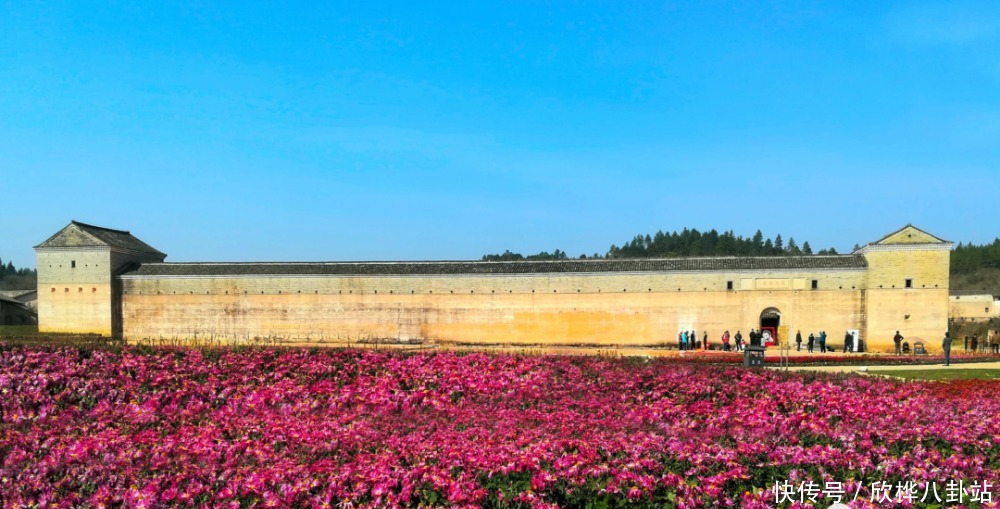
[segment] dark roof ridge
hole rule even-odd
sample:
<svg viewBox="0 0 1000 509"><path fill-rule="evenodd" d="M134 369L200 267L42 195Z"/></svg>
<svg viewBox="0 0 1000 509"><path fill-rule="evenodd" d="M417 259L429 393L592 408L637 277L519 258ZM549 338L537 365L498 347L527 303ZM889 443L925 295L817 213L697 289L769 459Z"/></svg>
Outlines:
<svg viewBox="0 0 1000 509"><path fill-rule="evenodd" d="M309 261L241 261L230 262L226 261L179 261L147 262L142 265L277 265L316 265L396 264L443 264L466 263L496 264L551 263L590 263L689 260L693 261L708 260L754 260L840 258L862 256L852 253L825 255L725 256L622 258L579 259L573 258L558 260L464 260L460 259L448 260L341 260Z"/></svg>
<svg viewBox="0 0 1000 509"><path fill-rule="evenodd" d="M101 230L117 233L132 235L129 231L115 229L94 225L74 220L71 220L71 224L87 228L91 228Z"/></svg>
<svg viewBox="0 0 1000 509"><path fill-rule="evenodd" d="M916 226L911 223L907 223L906 225L898 229L883 236L877 240L866 244L863 247L874 245L878 245L888 238L901 232L907 228L912 228L924 234L937 240L937 242L929 242L924 244L954 244L950 241L947 241Z"/></svg>
<svg viewBox="0 0 1000 509"><path fill-rule="evenodd" d="M525 274L708 271L848 269L846 270L863 270L867 265L866 257L858 255L827 256L716 258L618 259L582 260L486 262L482 261L455 261L417 262L410 261L378 262L291 262L263 263L247 262L189 263L179 262L144 263L128 277L156 276L297 275L390 275Z"/></svg>

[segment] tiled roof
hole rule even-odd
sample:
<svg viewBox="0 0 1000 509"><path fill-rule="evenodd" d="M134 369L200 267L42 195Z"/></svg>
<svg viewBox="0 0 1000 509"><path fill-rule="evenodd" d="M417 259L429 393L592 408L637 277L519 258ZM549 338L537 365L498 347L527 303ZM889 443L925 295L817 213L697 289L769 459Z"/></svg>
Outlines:
<svg viewBox="0 0 1000 509"><path fill-rule="evenodd" d="M13 299L18 299L18 298L31 293L34 293L38 290L33 289L29 290L4 290L0 291L0 298Z"/></svg>
<svg viewBox="0 0 1000 509"><path fill-rule="evenodd" d="M375 262L254 263L145 263L136 271L124 275L145 277L176 276L331 275L361 275L366 276L389 275L436 275L487 274L494 275L517 274L635 272L778 270L854 269L859 270L867 267L864 257L852 255L829 256L680 258L658 259L571 260L555 261L509 261L503 262L461 261Z"/></svg>
<svg viewBox="0 0 1000 509"><path fill-rule="evenodd" d="M71 224L64 228L44 242L34 248L55 248L103 246L151 254L156 256L165 257L166 255L133 236L128 231L116 230L87 224L71 220Z"/></svg>
<svg viewBox="0 0 1000 509"><path fill-rule="evenodd" d="M24 303L19 302L19 301L1 296L0 297L0 301L9 303L15 305L19 307L25 307Z"/></svg>

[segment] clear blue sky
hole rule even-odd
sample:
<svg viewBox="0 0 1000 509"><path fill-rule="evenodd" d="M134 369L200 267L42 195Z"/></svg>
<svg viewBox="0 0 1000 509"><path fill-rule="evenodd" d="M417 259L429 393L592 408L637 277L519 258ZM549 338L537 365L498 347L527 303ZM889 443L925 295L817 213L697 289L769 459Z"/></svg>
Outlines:
<svg viewBox="0 0 1000 509"><path fill-rule="evenodd" d="M33 267L35 246L72 219L131 231L177 261L467 259L506 249L528 253L559 248L573 256L603 251L638 234L689 227L790 238L844 251L911 223L951 241L989 242L1000 233L1000 2L407 2L304 2L162 5L152 2L0 2L0 258Z"/></svg>

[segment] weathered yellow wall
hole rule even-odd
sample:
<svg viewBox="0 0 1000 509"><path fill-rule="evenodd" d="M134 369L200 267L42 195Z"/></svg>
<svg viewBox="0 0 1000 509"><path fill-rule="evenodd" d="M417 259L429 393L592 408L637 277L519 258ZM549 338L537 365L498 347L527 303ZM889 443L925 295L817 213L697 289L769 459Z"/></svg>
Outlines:
<svg viewBox="0 0 1000 509"><path fill-rule="evenodd" d="M869 265L866 285L868 289L865 298L867 322L867 336L872 343L889 344L897 329L905 338L922 338L930 349L940 349L940 340L947 329L950 256L950 247L934 245L913 245L901 241L896 245L879 246L864 254ZM912 279L912 288L905 288L906 279Z"/></svg>
<svg viewBox="0 0 1000 509"><path fill-rule="evenodd" d="M865 254L869 267L866 287L873 290L882 289L904 288L906 279L913 279L913 289L949 289L950 249L923 250L900 246L899 250L882 250L872 251Z"/></svg>
<svg viewBox="0 0 1000 509"><path fill-rule="evenodd" d="M107 249L69 251L39 252L37 256L38 270L38 306L39 332L95 333L105 335L112 335L111 325L112 303L111 294L110 255ZM77 267L71 267L74 260Z"/></svg>
<svg viewBox="0 0 1000 509"><path fill-rule="evenodd" d="M898 329L904 337L912 339L918 337L934 345L940 346L940 340L947 329L948 309L948 289L924 290L868 290L868 334L871 339L890 342Z"/></svg>
<svg viewBox="0 0 1000 509"><path fill-rule="evenodd" d="M1000 316L1000 308L992 295L964 295L950 297L949 306L949 319L956 320L960 320L979 321L988 320L994 317Z"/></svg>
<svg viewBox="0 0 1000 509"><path fill-rule="evenodd" d="M38 310L39 332L58 333L89 333L111 336L116 334L114 326L116 318L113 296L113 273L127 263L134 261L161 261L153 257L115 252L106 247L38 250L37 254L38 278Z"/></svg>
<svg viewBox="0 0 1000 509"><path fill-rule="evenodd" d="M861 328L860 287L866 273L862 270L841 270L818 273L770 273L602 274L542 276L430 277L166 278L123 278L125 336L130 339L207 337L246 338L275 336L290 339L359 340L373 338L397 338L470 343L652 345L675 343L678 330L696 329L700 338L705 331L716 345L724 330L747 332L759 326L759 314L768 307L777 307L792 331L817 332L825 328L834 344L844 330ZM811 278L820 280L820 290L795 290L810 285ZM728 280L735 280L734 287L754 289L725 291Z"/></svg>

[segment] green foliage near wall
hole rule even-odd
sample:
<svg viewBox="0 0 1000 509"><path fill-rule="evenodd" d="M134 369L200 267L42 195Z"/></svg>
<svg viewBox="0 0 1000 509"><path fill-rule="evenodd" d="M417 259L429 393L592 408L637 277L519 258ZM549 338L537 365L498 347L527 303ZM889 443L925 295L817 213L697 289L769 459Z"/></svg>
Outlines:
<svg viewBox="0 0 1000 509"><path fill-rule="evenodd" d="M37 288L37 270L24 268L19 269L14 266L12 262L5 263L0 258L0 290L28 290Z"/></svg>
<svg viewBox="0 0 1000 509"><path fill-rule="evenodd" d="M991 244L978 245L974 245L970 243L965 244L959 243L954 250L951 257L951 274L957 274L970 273L985 268L1000 269L1000 238L996 238Z"/></svg>

